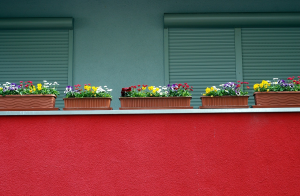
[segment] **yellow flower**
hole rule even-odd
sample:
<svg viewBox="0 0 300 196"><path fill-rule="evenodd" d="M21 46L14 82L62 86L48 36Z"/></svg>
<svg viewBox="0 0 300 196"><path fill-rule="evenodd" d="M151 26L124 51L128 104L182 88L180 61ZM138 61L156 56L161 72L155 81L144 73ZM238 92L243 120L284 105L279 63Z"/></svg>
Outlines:
<svg viewBox="0 0 300 196"><path fill-rule="evenodd" d="M2 86L1 88L0 86L0 90L3 90Z"/></svg>
<svg viewBox="0 0 300 196"><path fill-rule="evenodd" d="M206 90L206 94L210 92L211 91L209 87L207 87Z"/></svg>
<svg viewBox="0 0 300 196"><path fill-rule="evenodd" d="M146 88L147 87L142 87L142 90L145 90Z"/></svg>
<svg viewBox="0 0 300 196"><path fill-rule="evenodd" d="M152 92L155 94L156 92L155 88Z"/></svg>
<svg viewBox="0 0 300 196"><path fill-rule="evenodd" d="M38 91L39 90L43 89L42 88L42 84L38 83L40 84L37 84Z"/></svg>
<svg viewBox="0 0 300 196"><path fill-rule="evenodd" d="M258 84L256 84L253 86L254 90L258 89L260 85Z"/></svg>
<svg viewBox="0 0 300 196"><path fill-rule="evenodd" d="M214 89L215 88L211 87L211 91L214 91Z"/></svg>
<svg viewBox="0 0 300 196"><path fill-rule="evenodd" d="M96 91L98 87L93 86L92 88L94 92L95 91Z"/></svg>
<svg viewBox="0 0 300 196"><path fill-rule="evenodd" d="M267 89L267 92L269 92L269 89Z"/></svg>
<svg viewBox="0 0 300 196"><path fill-rule="evenodd" d="M264 84L262 83L260 83L260 88L263 88Z"/></svg>
<svg viewBox="0 0 300 196"><path fill-rule="evenodd" d="M160 90L158 89L160 88L156 88L156 91Z"/></svg>
<svg viewBox="0 0 300 196"><path fill-rule="evenodd" d="M210 96L213 97L213 95Z"/></svg>
<svg viewBox="0 0 300 196"><path fill-rule="evenodd" d="M154 87L152 86L148 87L149 90L152 91Z"/></svg>

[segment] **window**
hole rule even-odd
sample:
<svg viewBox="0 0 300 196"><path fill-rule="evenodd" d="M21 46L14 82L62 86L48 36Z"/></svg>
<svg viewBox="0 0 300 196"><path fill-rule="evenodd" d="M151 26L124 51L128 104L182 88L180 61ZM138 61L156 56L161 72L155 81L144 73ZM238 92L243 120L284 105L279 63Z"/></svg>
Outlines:
<svg viewBox="0 0 300 196"><path fill-rule="evenodd" d="M58 88L61 93L56 102L56 107L63 108L63 101L62 99L65 86L72 85L72 67L73 45L73 18L26 18L14 19L0 19L0 83L10 82L19 83L19 81L27 81L31 80L34 84L41 83L45 80L52 82L56 81L60 84Z"/></svg>

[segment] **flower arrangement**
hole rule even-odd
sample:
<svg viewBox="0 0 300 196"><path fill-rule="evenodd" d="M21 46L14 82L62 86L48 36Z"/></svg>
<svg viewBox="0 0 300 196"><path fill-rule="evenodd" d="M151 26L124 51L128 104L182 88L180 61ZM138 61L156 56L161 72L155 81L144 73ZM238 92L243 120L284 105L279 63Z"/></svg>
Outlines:
<svg viewBox="0 0 300 196"><path fill-rule="evenodd" d="M259 84L258 83L253 86L255 92L259 92L280 91L300 91L300 76L298 76L298 80L296 80L294 76L293 77L289 77L287 78L288 82L287 82L284 80L276 78L273 78L273 82L264 80Z"/></svg>
<svg viewBox="0 0 300 196"><path fill-rule="evenodd" d="M97 87L93 86L90 85L92 84L85 84L83 89L82 89L80 84L74 85L74 90L72 86L67 86L65 92L64 90L65 96L66 98L70 98L74 97L74 98L93 97L110 97L111 99L110 91L111 93L112 89L108 89L105 85L102 89L102 86Z"/></svg>
<svg viewBox="0 0 300 196"><path fill-rule="evenodd" d="M237 83L233 82L228 82L224 84L220 84L221 88L216 88L215 86L209 87L207 87L205 91L207 91L202 95L207 96L212 96L210 97L218 96L222 96L226 95L231 96L241 96L246 95L249 93L242 90L244 84L248 84L250 83L246 82L237 81ZM248 89L251 87L247 86L247 90Z"/></svg>
<svg viewBox="0 0 300 196"><path fill-rule="evenodd" d="M184 97L191 96L191 91L193 91L193 87L188 85L187 83L181 84L176 84L178 83L170 85L169 83L167 86L159 86L159 87L144 85L137 85L129 87L123 88L122 89L121 93L121 97Z"/></svg>
<svg viewBox="0 0 300 196"><path fill-rule="evenodd" d="M31 80L26 82L20 81L20 84L18 85L15 83L6 82L3 86L0 86L0 95L4 96L7 95L19 95L36 94L40 94L45 95L52 94L56 95L56 96L60 94L58 90L56 88L59 84L56 82L52 83L48 83L45 79L44 82L43 86L40 82L36 87Z"/></svg>

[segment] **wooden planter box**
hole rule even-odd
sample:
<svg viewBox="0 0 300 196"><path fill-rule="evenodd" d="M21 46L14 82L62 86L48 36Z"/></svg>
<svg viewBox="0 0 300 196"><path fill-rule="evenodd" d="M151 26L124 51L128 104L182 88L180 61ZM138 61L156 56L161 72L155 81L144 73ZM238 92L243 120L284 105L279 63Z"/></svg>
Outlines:
<svg viewBox="0 0 300 196"><path fill-rule="evenodd" d="M247 96L215 96L217 97L201 96L200 98L202 101L202 106L199 107L199 109L213 109L232 108L249 108L248 101L249 95L245 95Z"/></svg>
<svg viewBox="0 0 300 196"><path fill-rule="evenodd" d="M63 110L112 110L111 106L110 108L111 98L103 97L87 97L83 98L63 98L65 107L64 106Z"/></svg>
<svg viewBox="0 0 300 196"><path fill-rule="evenodd" d="M251 106L254 108L271 108L290 107L300 107L300 92L298 91L282 91L278 92L256 92L253 94L255 101L255 105Z"/></svg>
<svg viewBox="0 0 300 196"><path fill-rule="evenodd" d="M0 96L0 111L43 111L54 110L58 110L58 108L55 108L55 104L56 96L54 95L7 95L5 96Z"/></svg>
<svg viewBox="0 0 300 196"><path fill-rule="evenodd" d="M121 97L119 98L121 105L120 110L137 110L156 109L193 109L193 107L189 105L192 98L193 97Z"/></svg>

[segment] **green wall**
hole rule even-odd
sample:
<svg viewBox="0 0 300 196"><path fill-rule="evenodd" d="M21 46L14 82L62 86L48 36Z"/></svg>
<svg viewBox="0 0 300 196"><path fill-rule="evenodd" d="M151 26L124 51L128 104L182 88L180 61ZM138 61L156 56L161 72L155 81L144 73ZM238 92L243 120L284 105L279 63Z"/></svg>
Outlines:
<svg viewBox="0 0 300 196"><path fill-rule="evenodd" d="M0 13L0 17L74 17L74 48L73 71L73 84L81 84L90 83L94 85L106 85L113 89L113 99L112 106L115 109L119 108L119 102L118 98L122 87L138 84L160 85L164 83L163 46L163 13L202 13L225 12L300 12L300 2L297 0L255 0L251 1L247 0L213 0L209 1L203 0L164 0L154 0L150 1L144 0L59 0L1 0Z"/></svg>

